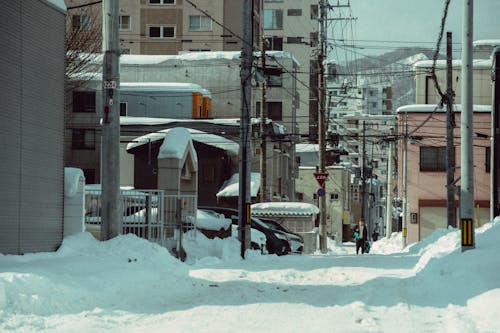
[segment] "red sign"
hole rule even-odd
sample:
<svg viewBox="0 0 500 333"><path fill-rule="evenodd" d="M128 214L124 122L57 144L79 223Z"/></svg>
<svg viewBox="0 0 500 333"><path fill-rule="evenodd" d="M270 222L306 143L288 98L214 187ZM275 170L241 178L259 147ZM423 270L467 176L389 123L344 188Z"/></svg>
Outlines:
<svg viewBox="0 0 500 333"><path fill-rule="evenodd" d="M326 180L327 180L328 176L328 173L324 172L326 173L314 173L314 177L315 177L319 185L323 188Z"/></svg>

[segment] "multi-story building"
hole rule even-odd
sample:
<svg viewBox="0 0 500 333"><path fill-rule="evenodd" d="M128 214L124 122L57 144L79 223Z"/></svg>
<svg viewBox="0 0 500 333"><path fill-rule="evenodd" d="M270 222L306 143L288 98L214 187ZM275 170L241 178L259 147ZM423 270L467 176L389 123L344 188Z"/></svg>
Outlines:
<svg viewBox="0 0 500 333"><path fill-rule="evenodd" d="M409 242L416 242L431 234L435 229L447 227L446 152L446 112L438 104L442 102L431 74L433 62L426 60L415 63L414 67L416 74L416 105L403 106L398 109L399 124L398 129L400 137L408 137L408 146L400 142L398 155L401 157L405 146L407 146L408 162L406 168L401 158L398 162L399 194L401 198L404 187L402 173L405 167L407 171L407 201L408 205L407 228ZM474 136L473 140L474 182L474 203L476 210L474 218L476 225L483 221L489 221L490 192L491 118L492 92L491 72L492 68L491 54L494 46L500 44L499 40L474 42L473 79L473 118ZM452 60L452 73L455 98L455 103L461 103L461 60ZM455 173L456 186L460 186L459 173L460 149L460 131L458 125L453 132L454 141ZM446 62L439 59L436 63L436 77L442 91L446 91ZM453 104L453 110L456 124L460 124L461 104ZM405 134L404 123L408 123L408 135ZM455 202L455 207L458 207L458 198Z"/></svg>
<svg viewBox="0 0 500 333"><path fill-rule="evenodd" d="M297 110L298 128L300 135L317 134L318 104L318 71L319 67L317 61L318 33L318 2L311 0L264 0L263 9L263 21L264 37L268 41L267 48L271 50L281 50L289 52L297 59L300 65L300 70L297 74L297 93L290 91L288 98L294 101L294 106Z"/></svg>
<svg viewBox="0 0 500 333"><path fill-rule="evenodd" d="M399 196L403 199L403 188L407 187L407 239L409 243L417 242L430 235L438 228L447 228L447 172L448 166L446 160L446 108L436 108L436 105L425 105L420 104L405 106L398 108L398 135L403 138L407 137L409 141L400 140L398 147L398 184ZM474 199L475 213L474 220L479 223L491 220L489 209L490 183L490 160L491 106L473 105L474 136L473 140L474 182ZM460 127L455 127L453 133L454 158L456 187L460 186ZM461 112L461 104L454 106L455 123L460 124ZM457 195L455 202L457 220L459 203ZM407 175L407 180L405 185L402 175L406 169ZM406 149L407 161L406 166L402 157Z"/></svg>
<svg viewBox="0 0 500 333"><path fill-rule="evenodd" d="M120 32L120 47L123 54L177 54L182 51L237 51L241 49L242 35L241 15L243 2L230 0L199 0L195 1L169 0L120 0L119 26ZM89 2L85 0L65 0L68 10L68 29L75 29L87 31L95 30L100 33L101 11L102 4L98 2ZM254 47L260 45L262 0L254 0L253 7L253 15Z"/></svg>

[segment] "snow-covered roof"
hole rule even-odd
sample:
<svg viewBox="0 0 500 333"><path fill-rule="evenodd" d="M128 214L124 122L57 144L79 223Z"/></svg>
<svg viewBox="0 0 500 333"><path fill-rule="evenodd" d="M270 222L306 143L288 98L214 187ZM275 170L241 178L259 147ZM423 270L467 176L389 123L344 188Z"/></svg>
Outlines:
<svg viewBox="0 0 500 333"><path fill-rule="evenodd" d="M491 69L492 65L491 59L473 59L473 69ZM425 69L428 68L432 68L433 64L433 60L423 60L417 62L413 65L414 69L421 68ZM446 60L436 60L436 68L442 69L447 67L447 63ZM462 66L462 60L452 60L452 67L457 68Z"/></svg>
<svg viewBox="0 0 500 333"><path fill-rule="evenodd" d="M414 104L412 105L408 105L399 107L396 111L398 113L419 113L442 112L446 112L446 107L440 108L436 108L436 105L432 104ZM491 112L492 109L490 105L473 105L473 112ZM462 112L462 104L454 104L453 106L455 112Z"/></svg>
<svg viewBox="0 0 500 333"><path fill-rule="evenodd" d="M197 156L192 142L191 135L187 129L181 127L177 127L171 129L165 134L163 142L161 146L158 154L158 158L172 158L180 160L184 159L184 155L187 150L191 151L194 164L197 160Z"/></svg>
<svg viewBox="0 0 500 333"><path fill-rule="evenodd" d="M65 3L64 0L44 0L47 2L52 5L58 9L63 12L66 12L67 8Z"/></svg>
<svg viewBox="0 0 500 333"><path fill-rule="evenodd" d="M297 153L317 153L319 150L319 145L317 144L305 143L307 144L297 144L295 145L295 149Z"/></svg>
<svg viewBox="0 0 500 333"><path fill-rule="evenodd" d="M234 173L229 179L225 181L218 193L215 195L218 197L235 197L239 196L239 173ZM260 186L260 173L252 172L250 182L250 193L252 197L256 197Z"/></svg>
<svg viewBox="0 0 500 333"><path fill-rule="evenodd" d="M251 205L251 209L252 215L259 216L275 216L279 215L296 216L305 216L317 214L319 213L319 208L312 204L301 202L266 202L264 203L256 203Z"/></svg>
<svg viewBox="0 0 500 333"><path fill-rule="evenodd" d="M215 124L219 125L234 126L240 126L240 118L209 119L184 119L162 118L136 117L126 117L122 116L120 119L120 125L156 125L169 124L175 122L185 122L202 123L200 122ZM260 122L257 118L252 118L251 121L252 125Z"/></svg>
<svg viewBox="0 0 500 333"><path fill-rule="evenodd" d="M207 133L199 130L187 128L187 130L191 135L192 140L196 141L228 151L237 155L239 151L239 144L235 142L218 135ZM127 145L127 150L152 142L162 140L164 139L166 135L171 129L167 129L156 132L150 133L146 135L139 137L135 139Z"/></svg>
<svg viewBox="0 0 500 333"><path fill-rule="evenodd" d="M120 82L120 91L149 91L147 92L156 91L192 91L199 92L203 94L210 93L205 89L200 86L200 85L192 83L170 82Z"/></svg>
<svg viewBox="0 0 500 333"><path fill-rule="evenodd" d="M473 42L473 46L484 46L482 45L489 46L496 46L500 45L500 39L487 39L483 40L478 40Z"/></svg>
<svg viewBox="0 0 500 333"><path fill-rule="evenodd" d="M178 61L192 61L215 60L240 60L241 52L239 51L211 51L207 52L188 52L175 55L120 55L120 65L150 65L159 64L171 61L173 62ZM284 51L267 51L266 53L270 58L291 59L298 64L298 62L291 53ZM255 56L259 56L259 52L255 52Z"/></svg>

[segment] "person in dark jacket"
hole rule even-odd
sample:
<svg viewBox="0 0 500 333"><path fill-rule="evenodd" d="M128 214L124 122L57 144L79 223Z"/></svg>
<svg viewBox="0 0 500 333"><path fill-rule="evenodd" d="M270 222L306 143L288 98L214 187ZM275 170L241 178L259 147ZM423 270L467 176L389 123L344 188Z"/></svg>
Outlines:
<svg viewBox="0 0 500 333"><path fill-rule="evenodd" d="M359 222L358 226L356 227L354 235L355 235L356 247L356 254L360 254L359 253L360 248L363 255L365 252L365 242L367 241L368 235L367 229L365 225L365 223L363 219L362 218Z"/></svg>

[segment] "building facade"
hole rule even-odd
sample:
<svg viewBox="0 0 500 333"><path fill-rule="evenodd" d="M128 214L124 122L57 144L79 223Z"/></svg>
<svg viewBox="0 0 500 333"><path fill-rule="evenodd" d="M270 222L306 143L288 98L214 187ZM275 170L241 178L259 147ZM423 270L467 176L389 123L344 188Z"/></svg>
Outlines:
<svg viewBox="0 0 500 333"><path fill-rule="evenodd" d="M15 254L56 250L62 242L63 234L64 200L64 162L63 158L64 136L64 80L65 46L65 8L53 1L38 0L36 1L3 1L0 16L0 31L3 41L0 82L2 87L0 95L0 105L4 118L0 125L0 136L3 143L0 149L3 159L0 168L0 184L3 190L0 194L0 200L2 207L0 214L0 254Z"/></svg>
<svg viewBox="0 0 500 333"><path fill-rule="evenodd" d="M402 175L405 169L407 173L407 231L408 243L417 242L430 235L438 228L447 228L447 196L446 177L448 166L446 162L446 109L438 109L433 105L410 105L398 108L398 137L403 138L407 137L408 141L400 141L398 147L398 169L399 173L398 184L399 196L403 199L404 179ZM476 211L474 218L477 225L491 220L489 208L490 204L490 159L491 107L474 105L473 121L475 134L473 143L474 179L474 204ZM456 126L453 133L454 141L454 158L456 186L460 186L460 127ZM454 105L455 124L460 124L461 105ZM458 192L455 202L457 222L459 218L458 210L459 204ZM405 166L403 157L406 149L407 161Z"/></svg>

